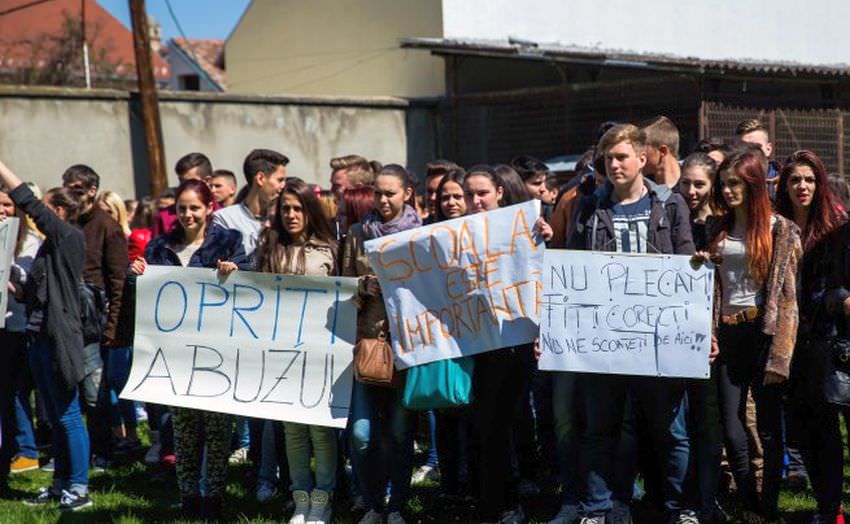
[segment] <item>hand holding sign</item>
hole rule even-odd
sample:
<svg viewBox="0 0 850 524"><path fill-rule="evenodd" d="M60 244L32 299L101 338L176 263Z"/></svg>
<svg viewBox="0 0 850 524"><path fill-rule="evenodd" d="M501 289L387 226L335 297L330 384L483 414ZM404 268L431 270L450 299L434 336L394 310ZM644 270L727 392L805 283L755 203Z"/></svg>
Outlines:
<svg viewBox="0 0 850 524"><path fill-rule="evenodd" d="M446 221L368 241L365 246L370 262L378 277L389 321L397 367L402 368L439 360L474 354L533 341L537 333L541 286L540 277L544 247L542 238L550 228L544 221L538 222L540 201L533 200L526 203Z"/></svg>

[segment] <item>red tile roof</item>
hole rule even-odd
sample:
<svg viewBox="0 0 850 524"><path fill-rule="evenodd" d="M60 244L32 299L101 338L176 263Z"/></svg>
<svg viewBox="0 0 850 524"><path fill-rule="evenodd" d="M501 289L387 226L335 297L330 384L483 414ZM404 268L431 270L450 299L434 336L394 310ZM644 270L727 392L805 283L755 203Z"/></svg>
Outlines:
<svg viewBox="0 0 850 524"><path fill-rule="evenodd" d="M173 38L170 43L180 48L189 59L193 57L198 64L207 74L216 83L224 90L226 87L226 80L224 54L225 44L224 40Z"/></svg>
<svg viewBox="0 0 850 524"><path fill-rule="evenodd" d="M0 70L9 71L33 65L43 66L50 49L43 48L50 44L49 35L61 36L66 18L81 19L81 2L85 2L86 18L86 33L90 48L90 56L95 57L103 54L110 63L117 64L115 72L121 78L136 78L134 50L131 31L93 0L0 0ZM167 63L158 55L153 53L154 74L159 81L166 81L170 75Z"/></svg>

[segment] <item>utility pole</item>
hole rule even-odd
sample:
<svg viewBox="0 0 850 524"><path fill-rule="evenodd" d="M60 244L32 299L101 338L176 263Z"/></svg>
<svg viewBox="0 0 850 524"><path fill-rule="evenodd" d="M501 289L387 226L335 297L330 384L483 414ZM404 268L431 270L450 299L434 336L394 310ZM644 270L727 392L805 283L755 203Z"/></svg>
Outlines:
<svg viewBox="0 0 850 524"><path fill-rule="evenodd" d="M142 117L147 148L151 195L157 197L167 186L167 182L160 117L151 51L149 34L144 0L129 0L138 83L140 93Z"/></svg>
<svg viewBox="0 0 850 524"><path fill-rule="evenodd" d="M89 54L86 31L86 10L85 6L86 0L81 0L81 31L83 46L83 52L85 75L86 85L87 89L91 89L91 72L90 67Z"/></svg>

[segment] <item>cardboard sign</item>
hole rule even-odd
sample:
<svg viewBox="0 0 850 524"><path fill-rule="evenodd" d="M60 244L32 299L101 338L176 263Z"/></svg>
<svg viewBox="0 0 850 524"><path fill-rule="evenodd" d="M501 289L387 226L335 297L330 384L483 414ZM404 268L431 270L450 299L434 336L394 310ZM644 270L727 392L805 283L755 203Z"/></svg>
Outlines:
<svg viewBox="0 0 850 524"><path fill-rule="evenodd" d="M371 265L379 279L389 321L397 367L402 368L532 342L537 335L541 285L539 280L544 248L543 240L534 232L534 224L540 213L539 200L531 201L484 213L470 215L367 241L365 246Z"/></svg>
<svg viewBox="0 0 850 524"><path fill-rule="evenodd" d="M675 377L708 378L714 282L714 269L706 264L695 270L690 264L690 257L678 255L643 255L557 250L548 250L544 256L543 287L540 338L542 354L539 364L540 369L548 370Z"/></svg>
<svg viewBox="0 0 850 524"><path fill-rule="evenodd" d="M221 282L214 269L149 266L137 282L137 302L133 365L121 398L269 419L344 428L348 417L352 384L352 352L356 331L356 307L351 299L357 288L357 279L337 277L301 277L238 271Z"/></svg>

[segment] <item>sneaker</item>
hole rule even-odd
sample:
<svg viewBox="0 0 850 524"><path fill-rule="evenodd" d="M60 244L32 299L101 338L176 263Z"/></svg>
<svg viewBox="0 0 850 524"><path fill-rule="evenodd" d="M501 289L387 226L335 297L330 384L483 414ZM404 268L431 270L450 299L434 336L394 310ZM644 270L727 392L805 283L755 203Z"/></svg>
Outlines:
<svg viewBox="0 0 850 524"><path fill-rule="evenodd" d="M382 524L383 520L381 514L374 510L369 510L361 519L358 524Z"/></svg>
<svg viewBox="0 0 850 524"><path fill-rule="evenodd" d="M330 522L331 516L331 510L330 497L328 492L314 488L310 495L310 510L307 519L307 524L326 524Z"/></svg>
<svg viewBox="0 0 850 524"><path fill-rule="evenodd" d="M88 495L78 495L75 491L63 490L60 500L59 507L60 511L76 511L91 506L93 503Z"/></svg>
<svg viewBox="0 0 850 524"><path fill-rule="evenodd" d="M515 508L506 511L502 513L500 520L500 524L524 524L526 521L526 517L521 506L516 506Z"/></svg>
<svg viewBox="0 0 850 524"><path fill-rule="evenodd" d="M405 520L400 512L396 511L397 512L392 512L388 514L387 519L387 524L406 524Z"/></svg>
<svg viewBox="0 0 850 524"><path fill-rule="evenodd" d="M262 482L258 484L256 492L256 498L259 503L265 503L272 499L277 493L277 489L273 484L266 482Z"/></svg>
<svg viewBox="0 0 850 524"><path fill-rule="evenodd" d="M35 470L39 468L39 462L37 458L32 458L21 455L19 455L13 459L10 466L10 473L15 474Z"/></svg>
<svg viewBox="0 0 850 524"><path fill-rule="evenodd" d="M532 480L528 479L521 479L517 487L517 492L520 497L530 497L535 496L540 494L540 490L536 483Z"/></svg>
<svg viewBox="0 0 850 524"><path fill-rule="evenodd" d="M145 455L144 460L145 464L150 465L154 465L160 462L161 444L157 443L153 443Z"/></svg>
<svg viewBox="0 0 850 524"><path fill-rule="evenodd" d="M163 455L160 459L160 463L166 466L174 466L176 463L176 457L173 453L171 454Z"/></svg>
<svg viewBox="0 0 850 524"><path fill-rule="evenodd" d="M678 516L673 520L674 524L699 524L700 522L695 512L688 510L684 510L679 512Z"/></svg>
<svg viewBox="0 0 850 524"><path fill-rule="evenodd" d="M594 517L582 517L579 524L606 524L606 516L596 516Z"/></svg>
<svg viewBox="0 0 850 524"><path fill-rule="evenodd" d="M295 504L295 509L293 514L289 521L289 524L306 524L308 514L310 510L310 495L305 491L301 490L297 490L292 492L292 498Z"/></svg>
<svg viewBox="0 0 850 524"><path fill-rule="evenodd" d="M141 405L137 404L135 407L136 418L138 422L148 421L148 414L146 409Z"/></svg>
<svg viewBox="0 0 850 524"><path fill-rule="evenodd" d="M50 473L54 472L55 468L55 462L53 458L51 458L43 465L42 465L40 469L45 472L49 472Z"/></svg>
<svg viewBox="0 0 850 524"><path fill-rule="evenodd" d="M244 464L248 462L248 448L244 447L236 450L232 453L229 459L229 463L234 464Z"/></svg>
<svg viewBox="0 0 850 524"><path fill-rule="evenodd" d="M423 465L415 470L411 478L411 484L419 484L426 481L439 481L439 470L433 466L427 465Z"/></svg>
<svg viewBox="0 0 850 524"><path fill-rule="evenodd" d="M54 491L52 488L42 487L34 497L24 500L23 503L29 506L40 506L51 503L60 501L62 493Z"/></svg>
<svg viewBox="0 0 850 524"><path fill-rule="evenodd" d="M102 473L108 469L113 465L111 460L101 456L95 456L92 462L91 469L91 473Z"/></svg>
<svg viewBox="0 0 850 524"><path fill-rule="evenodd" d="M564 504L554 518L547 523L550 524L573 524L579 520L578 508L576 505Z"/></svg>

